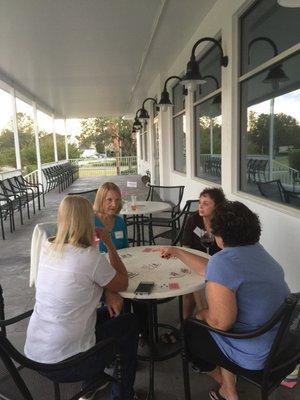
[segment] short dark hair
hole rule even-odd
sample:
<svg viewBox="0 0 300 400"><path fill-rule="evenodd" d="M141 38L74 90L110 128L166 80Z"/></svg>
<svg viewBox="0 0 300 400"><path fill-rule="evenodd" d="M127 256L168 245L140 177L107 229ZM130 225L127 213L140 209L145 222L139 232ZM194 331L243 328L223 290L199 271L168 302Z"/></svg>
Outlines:
<svg viewBox="0 0 300 400"><path fill-rule="evenodd" d="M223 190L220 188L215 187L213 188L206 188L201 192L199 197L208 195L214 202L216 206L217 206L225 202L226 200Z"/></svg>
<svg viewBox="0 0 300 400"><path fill-rule="evenodd" d="M258 216L250 210L247 206L240 202L236 201L232 202L227 200L227 202L217 207L212 217L211 224L211 228L214 235L219 236L223 239L225 245L230 247L250 245L257 243L259 240L261 232L261 225Z"/></svg>

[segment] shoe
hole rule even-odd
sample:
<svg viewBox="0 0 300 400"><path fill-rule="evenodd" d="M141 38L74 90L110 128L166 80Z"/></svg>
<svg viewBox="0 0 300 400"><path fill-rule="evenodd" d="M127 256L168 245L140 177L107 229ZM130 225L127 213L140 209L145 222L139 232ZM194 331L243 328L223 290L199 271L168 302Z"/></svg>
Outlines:
<svg viewBox="0 0 300 400"><path fill-rule="evenodd" d="M80 400L92 400L98 392L105 389L110 383L110 381L108 381L103 384L103 385L99 387L94 390L87 393L83 396L78 399Z"/></svg>

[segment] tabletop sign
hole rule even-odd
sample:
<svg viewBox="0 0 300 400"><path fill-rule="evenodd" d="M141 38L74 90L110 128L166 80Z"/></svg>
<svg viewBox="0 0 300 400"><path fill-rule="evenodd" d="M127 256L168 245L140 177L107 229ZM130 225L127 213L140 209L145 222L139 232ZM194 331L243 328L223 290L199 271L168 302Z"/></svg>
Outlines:
<svg viewBox="0 0 300 400"><path fill-rule="evenodd" d="M136 188L137 188L137 182L135 182L127 181L127 187Z"/></svg>

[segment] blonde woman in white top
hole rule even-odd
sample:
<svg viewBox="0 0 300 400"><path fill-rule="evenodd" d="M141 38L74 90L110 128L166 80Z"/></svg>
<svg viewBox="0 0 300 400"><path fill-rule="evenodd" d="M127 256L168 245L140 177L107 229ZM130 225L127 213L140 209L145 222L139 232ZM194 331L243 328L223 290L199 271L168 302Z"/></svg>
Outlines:
<svg viewBox="0 0 300 400"><path fill-rule="evenodd" d="M135 398L133 388L136 366L136 355L138 339L138 323L133 315L123 315L116 318L110 318L106 309L97 310L104 287L113 292L126 290L128 283L127 272L123 263L119 257L107 231L97 228L96 233L99 239L103 240L108 250L109 262L103 254L99 253L95 240L95 229L93 223L94 215L90 203L84 198L80 196L66 196L60 204L58 215L58 229L56 237L50 239L43 247L40 258L38 277L36 287L36 303L28 327L25 348L25 354L34 361L46 363L55 363L63 360L85 351L94 346L96 342L112 336L119 342L124 362L123 374L124 394L124 400L131 400ZM115 354L100 353L92 356L76 368L48 374L50 378L58 377L63 380L82 380L83 387L97 376L114 358ZM116 399L119 395L117 385L112 385L111 399ZM91 399L96 392L88 394L85 398Z"/></svg>

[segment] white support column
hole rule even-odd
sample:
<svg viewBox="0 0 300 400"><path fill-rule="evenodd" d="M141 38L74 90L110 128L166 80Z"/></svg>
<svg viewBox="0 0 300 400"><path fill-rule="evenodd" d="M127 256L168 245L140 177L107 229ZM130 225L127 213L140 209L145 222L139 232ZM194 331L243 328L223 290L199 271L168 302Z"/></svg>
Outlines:
<svg viewBox="0 0 300 400"><path fill-rule="evenodd" d="M58 158L57 145L56 135L55 128L55 121L54 114L52 114L52 126L53 136L54 152L54 156L55 162L58 162Z"/></svg>
<svg viewBox="0 0 300 400"><path fill-rule="evenodd" d="M37 119L37 107L36 102L32 102L33 111L34 119L34 131L35 137L36 153L37 161L38 177L39 183L43 183L42 165L41 160L40 148L39 137L39 131Z"/></svg>
<svg viewBox="0 0 300 400"><path fill-rule="evenodd" d="M66 160L69 160L68 145L67 129L66 124L66 117L64 120L65 139L65 150Z"/></svg>
<svg viewBox="0 0 300 400"><path fill-rule="evenodd" d="M17 111L16 104L15 89L11 87L11 93L10 91L12 103L12 120L13 124L14 142L15 147L16 167L17 169L21 170L22 166L21 161L21 154L20 149L19 136L17 122Z"/></svg>

